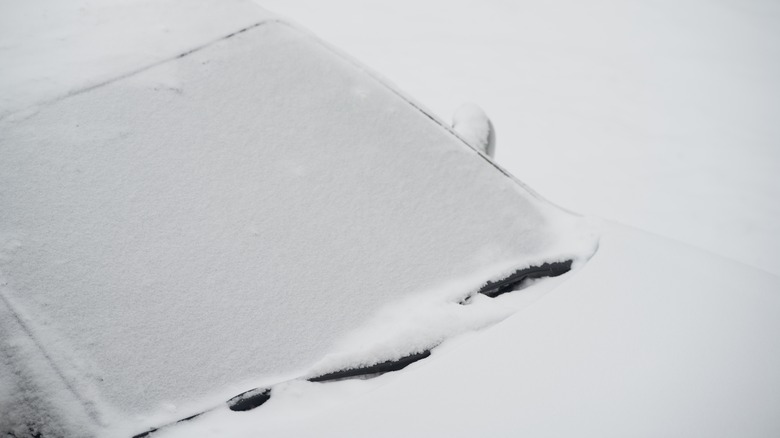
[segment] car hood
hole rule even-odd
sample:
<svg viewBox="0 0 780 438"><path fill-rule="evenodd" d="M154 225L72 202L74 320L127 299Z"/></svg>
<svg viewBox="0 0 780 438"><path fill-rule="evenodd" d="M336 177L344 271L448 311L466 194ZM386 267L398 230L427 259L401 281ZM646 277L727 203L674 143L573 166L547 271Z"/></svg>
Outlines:
<svg viewBox="0 0 780 438"><path fill-rule="evenodd" d="M355 395L355 386L366 382L321 385L310 383L283 388L264 408L242 415L221 410L170 431L170 437L195 431L253 437L260 432L272 432L274 436L672 436L778 436L780 432L780 338L780 279L770 274L658 236L613 223L603 223L599 251L585 266L558 282L558 286L533 305L489 329L445 343L429 357L394 375L384 375L367 391Z"/></svg>

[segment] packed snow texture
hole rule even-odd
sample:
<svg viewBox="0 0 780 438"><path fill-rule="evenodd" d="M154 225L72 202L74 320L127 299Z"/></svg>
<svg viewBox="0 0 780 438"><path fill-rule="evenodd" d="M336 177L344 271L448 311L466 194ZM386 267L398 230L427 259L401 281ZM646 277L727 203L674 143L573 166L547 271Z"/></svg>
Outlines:
<svg viewBox="0 0 780 438"><path fill-rule="evenodd" d="M40 348L39 340L31 337L25 315L18 311L12 313L4 284L3 284L0 288L0 430L4 435L9 433L16 437L35 436L35 433L49 437L70 436L74 437L87 436L95 419L91 404L87 401L75 399L74 394L68 386L72 383L65 378Z"/></svg>
<svg viewBox="0 0 780 438"><path fill-rule="evenodd" d="M371 380L328 383L291 382L275 390L270 401L257 410L239 414L224 408L162 432L160 438L197 437L394 437L405 436L428 437L575 437L780 437L780 337L780 293L780 279L766 273L663 238L618 225L606 224L598 251L588 263L531 306L492 327L445 342L429 358L399 372Z"/></svg>
<svg viewBox="0 0 780 438"><path fill-rule="evenodd" d="M447 334L447 319L435 318L433 330L418 329L414 341L392 336L364 356L347 335L372 320L383 307L414 297L464 298L483 282L544 261L579 260L593 252L594 240L581 220L538 198L398 94L315 39L276 21L265 21L245 31L131 75L12 113L0 121L0 231L5 238L1 269L8 279L2 292L14 315L29 315L27 329L98 424L139 432L138 428L188 416L250 388L304 374L330 351L346 351L332 366L396 358L423 344L433 345ZM493 322L507 313L493 312ZM487 325L485 317L472 327Z"/></svg>
<svg viewBox="0 0 780 438"><path fill-rule="evenodd" d="M441 117L448 117L463 102L474 101L484 108L499 132L496 161L550 200L580 213L611 219L691 244L780 275L780 45L780 2L773 0L554 0L481 1L463 0L368 2L360 0L332 0L326 9L319 0L258 0L262 5L305 26L389 78Z"/></svg>
<svg viewBox="0 0 780 438"><path fill-rule="evenodd" d="M55 0L32 0L28 1L5 1L0 7L0 118L33 104L48 101L90 86L94 86L213 41L239 29L261 21L271 15L247 0L231 0L228 5L223 0L69 0L64 2Z"/></svg>

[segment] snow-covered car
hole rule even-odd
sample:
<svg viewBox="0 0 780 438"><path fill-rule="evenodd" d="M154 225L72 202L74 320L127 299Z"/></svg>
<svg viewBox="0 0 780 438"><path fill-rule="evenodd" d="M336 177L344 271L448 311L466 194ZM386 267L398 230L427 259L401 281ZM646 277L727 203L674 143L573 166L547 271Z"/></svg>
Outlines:
<svg viewBox="0 0 780 438"><path fill-rule="evenodd" d="M9 436L517 436L772 436L780 433L780 294L780 278L625 226L581 217L547 202L468 143L473 142L364 67L301 29L250 5L241 21L194 22L188 32L161 26L160 33L142 36L132 12L126 22L92 22L86 29L68 22L57 32L35 38L24 32L4 63L13 67L2 83L6 96L0 114L0 429ZM179 11L187 8L175 1L127 6L128 11ZM42 68L79 61L88 75ZM113 47L103 42L123 33L130 36Z"/></svg>

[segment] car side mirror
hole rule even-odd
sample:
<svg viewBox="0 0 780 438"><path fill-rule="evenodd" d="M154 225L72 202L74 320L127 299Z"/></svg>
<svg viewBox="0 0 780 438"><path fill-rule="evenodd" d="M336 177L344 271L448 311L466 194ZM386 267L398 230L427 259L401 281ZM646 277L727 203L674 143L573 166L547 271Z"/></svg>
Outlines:
<svg viewBox="0 0 780 438"><path fill-rule="evenodd" d="M492 123L489 119L486 114L478 105L471 103L463 103L456 111L453 116L452 126L455 132L465 141L474 148L493 158L495 154L495 130Z"/></svg>

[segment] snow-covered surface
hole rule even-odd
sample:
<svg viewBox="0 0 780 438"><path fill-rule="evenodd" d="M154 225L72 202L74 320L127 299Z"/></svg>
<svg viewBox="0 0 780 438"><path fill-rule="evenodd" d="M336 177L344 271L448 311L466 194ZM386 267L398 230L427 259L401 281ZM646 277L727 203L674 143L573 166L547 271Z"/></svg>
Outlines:
<svg viewBox="0 0 780 438"><path fill-rule="evenodd" d="M495 144L495 134L489 118L479 106L473 103L467 103L460 106L456 111L453 116L452 126L455 132L472 146L489 156L494 158Z"/></svg>
<svg viewBox="0 0 780 438"><path fill-rule="evenodd" d="M73 431L84 430L85 425L93 423L96 419L93 406L84 399L79 399L69 386L70 382L65 379L56 364L52 363L24 325L10 310L6 304L4 295L0 299L0 429L4 434L12 433L17 437L25 437L30 435L29 425L35 425L35 429L44 436L80 436Z"/></svg>
<svg viewBox="0 0 780 438"><path fill-rule="evenodd" d="M185 2L169 0L34 0L30 1L4 1L0 7L0 58L2 65L0 72L0 117L38 103L49 101L137 70L213 41L239 29L261 21L270 15L250 1L232 0L228 3L220 0L194 0Z"/></svg>
<svg viewBox="0 0 780 438"><path fill-rule="evenodd" d="M487 280L503 277L515 270L549 261L582 260L593 252L595 240L584 221L542 200L384 84L304 32L259 14L262 18L239 33L203 45L198 40L164 63L158 58L171 47L141 57L144 63L88 67L84 77L64 75L57 92L16 93L0 123L0 254L3 348L14 379L3 374L1 385L13 394L34 394L33 412L48 424L58 408L71 421L129 433L194 414L247 389L322 370L393 359L436 344L450 335L497 322L510 313L493 305L468 317L446 312ZM4 53L3 64L38 65L15 57L28 52L17 49ZM382 323L404 314L407 308L419 312L409 323Z"/></svg>
<svg viewBox="0 0 780 438"><path fill-rule="evenodd" d="M416 241L403 236L367 255L408 251L411 257L391 260L394 274L406 276L410 268L397 264L435 253L442 258L413 269L443 270L423 296L395 278L385 285L394 298L361 314L353 301L333 301L325 286L340 280L309 271L302 291L324 300L295 302L321 319L288 336L316 335L327 344L315 353L296 343L297 366L221 385L256 364L231 360L251 356L235 344L282 342L283 332L249 329L219 315L233 305L241 316L257 316L246 303L215 299L208 311L196 312L199 303L153 294L155 288L196 291L239 284L230 272L251 270L256 259L222 258L235 250L258 256L252 220L253 193L217 190L237 185L226 175L184 183L184 169L207 177L212 166L223 166L254 188L268 166L246 149L251 133L278 115L265 113L246 88L231 89L224 77L215 86L252 108L252 112L200 106L146 130L117 130L112 121L153 119L206 92L164 61L270 17L242 1L81 1L4 2L0 8L0 141L26 133L37 139L52 134L33 127L37 120L57 121L60 145L83 139L86 149L35 145L50 154L25 163L24 144L0 152L0 344L0 427L29 420L47 422L53 435L71 436L85 424L103 423L129 433L209 408L249 386L275 384L272 400L256 411L237 413L222 408L166 431L175 436L459 436L585 436L778 436L778 284L776 277L652 236L609 224L597 256L582 269L494 300L477 297L464 307L454 303L486 276L516 267L483 261L486 270L470 273L445 263L456 257L437 245L460 247L471 233L511 233L493 226L512 222L512 212L495 217L495 210L454 212L455 206L404 205L396 212L445 208L447 229L464 220L455 241L434 238L447 230L432 229L421 251L400 247ZM778 148L778 12L776 2L723 1L471 2L451 1L371 3L354 0L261 2L301 23L383 73L445 118L465 100L482 103L500 130L499 161L543 193L573 209L638 225L774 272L780 272ZM460 144L444 157L436 153L424 186L458 191L458 196L489 204L518 192L472 187L475 158ZM444 340L428 359L377 379L318 384L288 378L408 353ZM191 118L207 110L244 159L232 163L216 150L198 151L212 163L199 167L194 156L180 153L173 169L156 142L201 144L209 119L196 126ZM166 213L198 210L193 192L211 185L219 196L205 214L174 223L143 207L149 199ZM293 162L276 173L275 188L317 187L316 171ZM76 283L92 286L108 283L139 293L137 302L89 300ZM339 172L369 172L348 165L366 159L358 137L327 145L340 151ZM421 189L405 174L379 189L353 185L352 189L388 192L400 186L412 196ZM57 275L66 280L56 303L23 292L55 283ZM84 115L96 115L87 124L103 126L88 139L66 123ZM101 366L118 362L137 382L106 380ZM348 217L313 247L359 234L344 232L356 218ZM386 92L360 86L337 96L352 103ZM65 100L61 98L156 64L140 75ZM121 96L121 103L91 113L95 94ZM426 149L440 143L399 142L424 164ZM176 320L188 311L201 319L193 334ZM148 382L170 377L158 392L134 398ZM119 417L146 409L150 416L121 428ZM200 231L222 218L230 232L217 236ZM91 227L76 218L91 207L102 214ZM94 301L114 313L113 322L94 318ZM349 213L355 209L328 191L321 196ZM152 327L126 312L145 305ZM269 67L253 57L236 74ZM122 153L97 147L111 133ZM148 245L150 259L124 243L135 240ZM184 270L194 260L206 267L188 277ZM195 361L177 361L185 348L197 353ZM128 147L137 135L149 141L134 152ZM184 386L181 400L157 401ZM196 251L205 244L224 245L213 253ZM216 366L200 353L225 356ZM115 383L131 392L118 395L108 388ZM160 188L149 175L175 184ZM428 135L450 138L447 133L426 128ZM143 98L150 114L136 114ZM116 358L98 353L106 343ZM341 326L340 336L320 328ZM263 87L251 78L240 87ZM528 204L545 205L521 192ZM28 197L8 189L23 186ZM451 168L462 157L469 166ZM59 198L74 187L83 192ZM151 156L154 166L138 166ZM352 272L370 261L359 259ZM88 330L68 337L86 323ZM466 257L459 266L478 263Z"/></svg>
<svg viewBox="0 0 780 438"><path fill-rule="evenodd" d="M293 19L380 72L443 118L449 117L462 102L476 102L485 109L498 130L497 161L548 199L577 212L611 219L691 244L780 275L780 49L780 3L775 0L515 0L446 0L374 2L359 0L331 0L325 9L319 0L257 0L270 9Z"/></svg>
<svg viewBox="0 0 780 438"><path fill-rule="evenodd" d="M293 382L273 393L271 400L255 411L239 413L223 409L160 433L160 437L363 437L433 436L634 437L768 437L780 435L780 337L780 279L767 273L664 238L607 222L601 236L599 250L587 264L525 310L488 329L445 342L429 358L399 372L371 380L328 383Z"/></svg>

